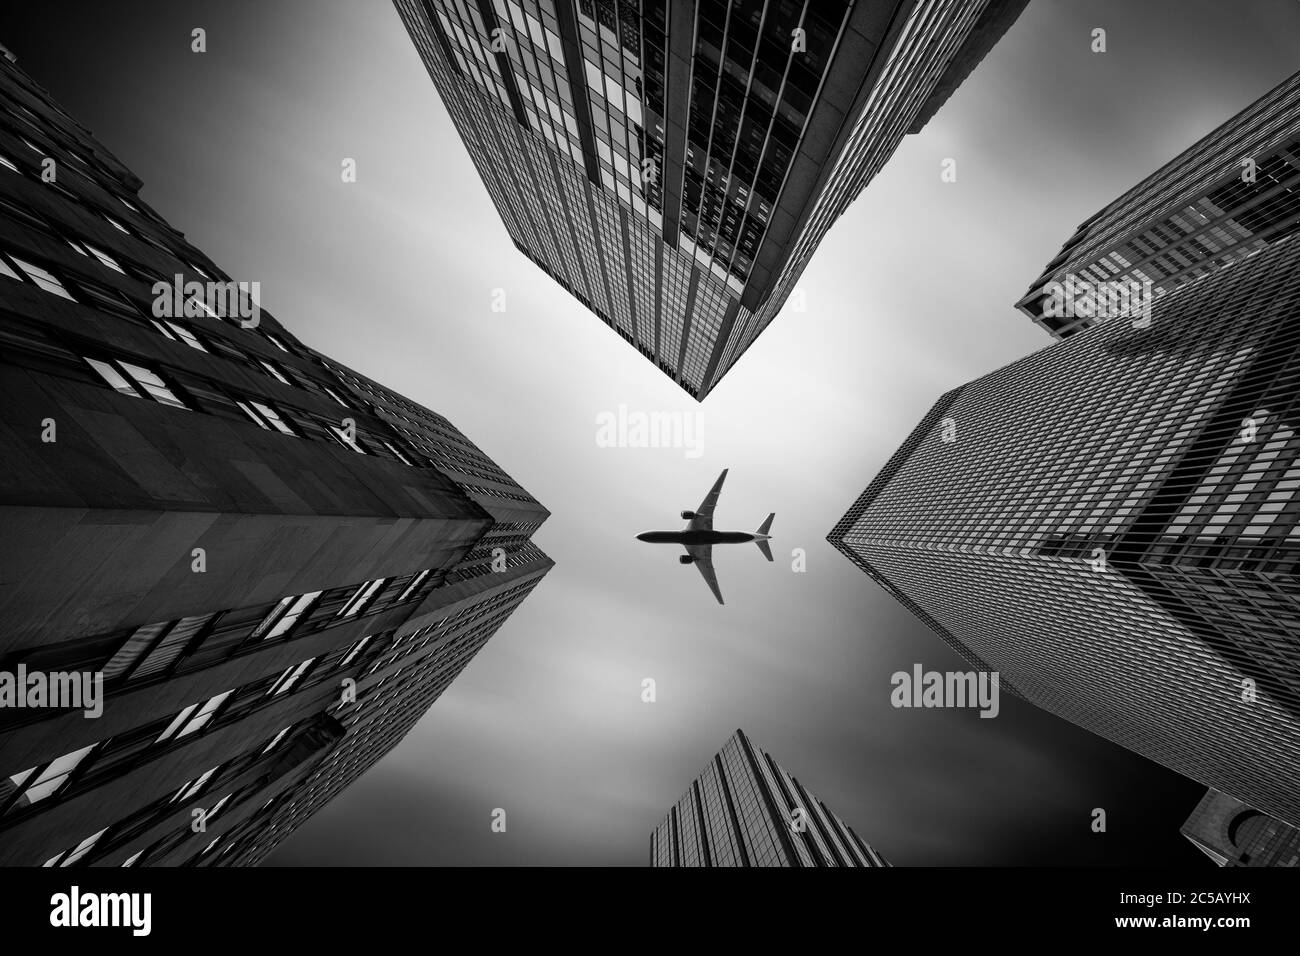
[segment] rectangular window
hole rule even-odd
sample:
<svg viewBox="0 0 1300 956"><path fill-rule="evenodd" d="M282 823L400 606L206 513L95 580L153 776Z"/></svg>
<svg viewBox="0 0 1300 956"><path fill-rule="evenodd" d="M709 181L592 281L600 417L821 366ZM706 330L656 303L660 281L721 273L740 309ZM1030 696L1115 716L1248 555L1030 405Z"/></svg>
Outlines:
<svg viewBox="0 0 1300 956"><path fill-rule="evenodd" d="M288 424L285 416L277 412L268 405L250 399L246 402L237 400L236 403L247 416L261 427L268 430L276 430L286 435L297 436L297 432Z"/></svg>
<svg viewBox="0 0 1300 956"><path fill-rule="evenodd" d="M108 828L106 827L84 840L57 864L61 867L69 867L87 855L94 847L102 837Z"/></svg>
<svg viewBox="0 0 1300 956"><path fill-rule="evenodd" d="M166 671L181 655L192 642L197 635L215 615L202 615L180 619L156 645L132 673L132 680L142 679Z"/></svg>
<svg viewBox="0 0 1300 956"><path fill-rule="evenodd" d="M113 258L103 251L86 242L85 247L100 263L113 270L121 274L125 274L125 272L119 264Z"/></svg>
<svg viewBox="0 0 1300 956"><path fill-rule="evenodd" d="M387 579L381 578L361 585L358 589L338 613L338 617L353 616L360 612L365 604L379 589Z"/></svg>
<svg viewBox="0 0 1300 956"><path fill-rule="evenodd" d="M404 601L425 579L430 573L430 569L426 569L420 571L403 590L397 599L397 602Z"/></svg>
<svg viewBox="0 0 1300 956"><path fill-rule="evenodd" d="M212 820L229 801L234 794L227 794L218 801L208 812L205 817L208 821Z"/></svg>
<svg viewBox="0 0 1300 956"><path fill-rule="evenodd" d="M188 408L185 404L170 390L158 374L147 368L123 360L116 363L134 380L136 384L157 401L165 405L178 408Z"/></svg>
<svg viewBox="0 0 1300 956"><path fill-rule="evenodd" d="M384 440L383 444L394 454L394 456L404 464L410 466L411 462L395 447L390 443Z"/></svg>
<svg viewBox="0 0 1300 956"><path fill-rule="evenodd" d="M287 385L291 384L289 381L273 363L259 359L258 361L261 366L275 378L282 383Z"/></svg>
<svg viewBox="0 0 1300 956"><path fill-rule="evenodd" d="M217 771L220 766L211 768L190 784L185 785L179 792L175 800L178 802L182 802L198 794Z"/></svg>
<svg viewBox="0 0 1300 956"><path fill-rule="evenodd" d="M296 432L290 426L282 415L276 412L272 407L256 401L250 401L250 405L275 429L286 435L296 436Z"/></svg>
<svg viewBox="0 0 1300 956"><path fill-rule="evenodd" d="M286 669L268 691L267 696L276 696L285 692L292 688L317 659L313 657L303 661L297 665L292 665Z"/></svg>
<svg viewBox="0 0 1300 956"><path fill-rule="evenodd" d="M230 696L233 691L227 691L210 698L197 713L185 723L176 735L177 740L199 730L211 720L223 702Z"/></svg>
<svg viewBox="0 0 1300 956"><path fill-rule="evenodd" d="M371 639L371 635L362 638L352 647L344 658L340 662L339 667L345 667L351 663L367 644Z"/></svg>
<svg viewBox="0 0 1300 956"><path fill-rule="evenodd" d="M277 746L288 733L291 728L286 727L277 733L262 751L263 755L269 752Z"/></svg>
<svg viewBox="0 0 1300 956"><path fill-rule="evenodd" d="M92 744L58 758L52 762L25 788L24 793L29 803L35 803L56 793L66 782L76 768L81 764L97 744Z"/></svg>
<svg viewBox="0 0 1300 956"><path fill-rule="evenodd" d="M186 302L185 309L187 316L192 308L209 317L222 322L222 316L212 309L204 299L198 296L191 296Z"/></svg>
<svg viewBox="0 0 1300 956"><path fill-rule="evenodd" d="M178 713L162 732L159 737L155 739L154 743L160 743L173 737L179 728L197 708L198 704L191 704Z"/></svg>
<svg viewBox="0 0 1300 956"><path fill-rule="evenodd" d="M115 390L123 394L133 397L141 397L122 374L112 364L95 359L84 357L88 364Z"/></svg>
<svg viewBox="0 0 1300 956"><path fill-rule="evenodd" d="M252 639L269 639L283 635L291 629L298 619L312 604L322 592L314 591L297 596L292 596L282 599L253 632Z"/></svg>
<svg viewBox="0 0 1300 956"><path fill-rule="evenodd" d="M46 291L60 296L71 301L76 301L55 276L43 268L13 256L13 260L28 277L39 287Z"/></svg>
<svg viewBox="0 0 1300 956"><path fill-rule="evenodd" d="M348 429L337 427L330 423L326 423L328 429L338 440L342 444L354 451L361 454L367 453L357 440L350 433Z"/></svg>
<svg viewBox="0 0 1300 956"><path fill-rule="evenodd" d="M184 327L170 321L151 319L152 324L166 337L174 341L178 341L200 351L206 352L208 351L193 333Z"/></svg>

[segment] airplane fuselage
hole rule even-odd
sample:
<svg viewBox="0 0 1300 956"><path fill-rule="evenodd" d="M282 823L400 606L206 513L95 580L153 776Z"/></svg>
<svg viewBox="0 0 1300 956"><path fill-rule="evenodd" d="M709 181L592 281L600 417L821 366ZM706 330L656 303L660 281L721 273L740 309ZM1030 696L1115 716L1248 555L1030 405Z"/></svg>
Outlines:
<svg viewBox="0 0 1300 956"><path fill-rule="evenodd" d="M706 530L682 530L678 531L649 531L636 535L637 539L649 543L679 544L685 546L742 543L755 541L759 536L753 533Z"/></svg>

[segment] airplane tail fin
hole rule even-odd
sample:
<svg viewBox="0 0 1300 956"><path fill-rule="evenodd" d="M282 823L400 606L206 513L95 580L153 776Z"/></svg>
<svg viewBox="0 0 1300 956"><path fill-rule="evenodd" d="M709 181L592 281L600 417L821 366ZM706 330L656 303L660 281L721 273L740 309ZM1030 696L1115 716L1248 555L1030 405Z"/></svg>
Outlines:
<svg viewBox="0 0 1300 956"><path fill-rule="evenodd" d="M756 533L759 537L754 541L766 559L771 563L774 559L768 541L769 533L775 516L772 512L764 521Z"/></svg>

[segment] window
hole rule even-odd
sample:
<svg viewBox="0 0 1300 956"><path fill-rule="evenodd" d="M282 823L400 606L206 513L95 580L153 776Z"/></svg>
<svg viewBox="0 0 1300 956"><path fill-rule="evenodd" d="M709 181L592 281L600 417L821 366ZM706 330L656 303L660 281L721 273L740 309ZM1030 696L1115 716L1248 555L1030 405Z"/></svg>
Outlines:
<svg viewBox="0 0 1300 956"><path fill-rule="evenodd" d="M37 775L34 768L10 778L16 786L22 789L25 781L32 779L26 785L23 794L29 803L35 803L56 793L67 781L71 775L97 745L92 744L53 760Z"/></svg>
<svg viewBox="0 0 1300 956"><path fill-rule="evenodd" d="M287 385L291 384L281 371L272 363L265 360L257 360L261 366L275 378L282 383Z"/></svg>
<svg viewBox="0 0 1300 956"><path fill-rule="evenodd" d="M384 440L383 443L394 455L394 456L404 464L410 466L411 462L395 447L390 443Z"/></svg>
<svg viewBox="0 0 1300 956"><path fill-rule="evenodd" d="M87 362L113 388L123 394L138 397L146 395L165 405L185 409L189 408L167 385L157 373L145 367L123 360L101 360L83 356Z"/></svg>
<svg viewBox="0 0 1300 956"><path fill-rule="evenodd" d="M200 615L180 619L167 631L166 635L157 642L130 675L133 681L147 678L167 671L193 642L196 635L202 631L215 615Z"/></svg>
<svg viewBox="0 0 1300 956"><path fill-rule="evenodd" d="M230 695L233 691L227 691L212 697L200 707L197 703L190 705L182 710L168 725L154 743L159 743L172 739L179 739L199 730L210 721L219 707Z"/></svg>
<svg viewBox="0 0 1300 956"><path fill-rule="evenodd" d="M358 613L364 605L379 589L388 579L382 578L362 584L353 595L338 612L338 617L352 616Z"/></svg>
<svg viewBox="0 0 1300 956"><path fill-rule="evenodd" d="M266 696L277 696L291 689L311 666L317 658L313 657L303 661L297 665L292 665L286 669L268 691Z"/></svg>
<svg viewBox="0 0 1300 956"><path fill-rule="evenodd" d="M277 733L262 751L262 755L264 755L276 747L289 732L292 727L286 727Z"/></svg>
<svg viewBox="0 0 1300 956"><path fill-rule="evenodd" d="M365 450L351 433L349 429L338 427L330 423L326 423L327 427L340 443L360 454L368 454Z"/></svg>
<svg viewBox="0 0 1300 956"><path fill-rule="evenodd" d="M191 704L178 713L154 742L160 743L173 737L176 731L189 717L194 712L198 705L196 704Z"/></svg>
<svg viewBox="0 0 1300 956"><path fill-rule="evenodd" d="M91 367L101 375L111 387L123 394L135 397L142 397L117 370L115 366L109 363L89 358L85 358Z"/></svg>
<svg viewBox="0 0 1300 956"><path fill-rule="evenodd" d="M60 296L71 301L76 301L57 278L51 273L43 268L27 262L13 256L13 260L26 275L38 286L46 291Z"/></svg>
<svg viewBox="0 0 1300 956"><path fill-rule="evenodd" d="M151 320L153 324L163 335L172 340L181 342L197 350L206 352L208 351L194 334L183 326L167 320Z"/></svg>
<svg viewBox="0 0 1300 956"><path fill-rule="evenodd" d="M169 622L146 625L138 629L130 636L102 669L103 676L106 681L125 675L141 657L148 646L169 626Z"/></svg>
<svg viewBox="0 0 1300 956"><path fill-rule="evenodd" d="M0 154L0 165L14 172L19 172L18 167L10 160L2 154Z"/></svg>
<svg viewBox="0 0 1300 956"><path fill-rule="evenodd" d="M419 572L406 587L397 598L397 602L404 601L424 580L430 573L430 569L426 569Z"/></svg>
<svg viewBox="0 0 1300 956"><path fill-rule="evenodd" d="M291 350L275 337L268 333L264 333L266 338L274 345L284 352L291 354Z"/></svg>
<svg viewBox="0 0 1300 956"><path fill-rule="evenodd" d="M362 638L352 647L344 658L339 663L339 667L345 667L350 664L368 643L371 639L371 634Z"/></svg>
<svg viewBox="0 0 1300 956"><path fill-rule="evenodd" d="M283 635L291 629L298 619L312 604L321 593L320 591L313 591L295 597L291 596L281 600L251 635L252 639L269 639Z"/></svg>
<svg viewBox="0 0 1300 956"><path fill-rule="evenodd" d="M287 417L265 404L251 399L247 401L236 400L236 404L242 409L249 418L261 427L268 430L277 430L284 434L296 437L298 433L288 424Z"/></svg>
<svg viewBox="0 0 1300 956"><path fill-rule="evenodd" d="M141 311L130 298L123 293L107 286L102 286L89 280L79 278L76 283L76 289L81 295L81 301L89 306L136 322L140 321Z"/></svg>
<svg viewBox="0 0 1300 956"><path fill-rule="evenodd" d="M84 857L98 842L107 831L107 827L82 841L79 845L69 852L59 854L47 861L43 867L69 867Z"/></svg>
<svg viewBox="0 0 1300 956"><path fill-rule="evenodd" d="M88 243L84 246L97 260L107 267L116 271L121 274L126 274L122 268L111 256Z"/></svg>
<svg viewBox="0 0 1300 956"><path fill-rule="evenodd" d="M111 217L105 214L104 217L107 222L122 233L130 235L130 231L120 223Z"/></svg>
<svg viewBox="0 0 1300 956"><path fill-rule="evenodd" d="M219 768L219 765L203 773L200 777L188 784L183 786L174 799L177 802L182 802L198 794L217 771Z"/></svg>
<svg viewBox="0 0 1300 956"><path fill-rule="evenodd" d="M230 800L234 793L223 796L205 815L205 819L209 821L213 819Z"/></svg>
<svg viewBox="0 0 1300 956"><path fill-rule="evenodd" d="M125 860L121 865L123 867L131 867L138 861L145 851L143 849L136 852Z"/></svg>
<svg viewBox="0 0 1300 956"><path fill-rule="evenodd" d="M191 296L186 302L185 307L185 311L187 315L191 312L191 307L198 310L203 314L211 318L221 321L222 317L213 309L209 306L205 300L198 296Z"/></svg>

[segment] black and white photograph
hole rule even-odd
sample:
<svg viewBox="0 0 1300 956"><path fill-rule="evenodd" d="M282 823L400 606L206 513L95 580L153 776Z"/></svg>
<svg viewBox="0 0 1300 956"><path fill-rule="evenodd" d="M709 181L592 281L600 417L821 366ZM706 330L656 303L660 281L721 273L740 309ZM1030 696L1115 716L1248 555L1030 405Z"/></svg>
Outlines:
<svg viewBox="0 0 1300 956"><path fill-rule="evenodd" d="M931 942L989 919L1043 937L1258 945L1279 930L1297 885L1274 871L1300 868L1300 2L1266 0L7 0L0 7L0 869L9 939L193 943L201 910L212 939L342 943L330 912L385 907L387 932L413 932L493 894L550 913L580 898L617 934L636 933L657 893L791 910L813 901L880 922L922 921ZM856 876L651 874L651 869L848 868L888 870ZM489 909L472 918L520 933L525 910Z"/></svg>

